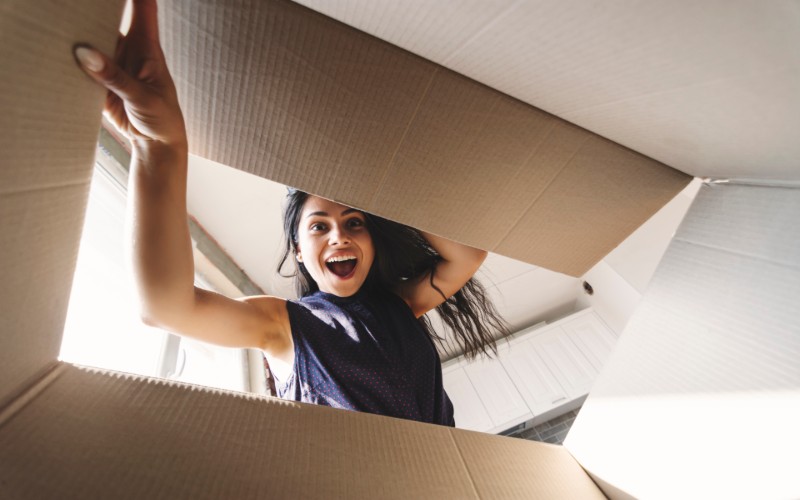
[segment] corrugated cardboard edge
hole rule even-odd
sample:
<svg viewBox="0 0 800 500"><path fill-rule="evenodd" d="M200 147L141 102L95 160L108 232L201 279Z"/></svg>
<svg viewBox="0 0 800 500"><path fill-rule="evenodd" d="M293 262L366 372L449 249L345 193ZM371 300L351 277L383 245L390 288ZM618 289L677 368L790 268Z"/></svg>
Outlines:
<svg viewBox="0 0 800 500"><path fill-rule="evenodd" d="M443 498L490 498L499 495L511 498L602 498L602 494L563 448L549 445L458 430L451 428L274 399L77 366L63 363L31 391L12 417L0 427L0 490L10 498L52 497L175 498L265 497L278 498L318 497Z"/></svg>
<svg viewBox="0 0 800 500"><path fill-rule="evenodd" d="M65 368L63 364L59 362L53 362L52 364L45 367L35 376L31 379L30 383L21 388L16 394L10 394L0 407L0 428L2 428L3 424L12 418L23 409L26 405L32 401L43 391L57 378L61 375Z"/></svg>

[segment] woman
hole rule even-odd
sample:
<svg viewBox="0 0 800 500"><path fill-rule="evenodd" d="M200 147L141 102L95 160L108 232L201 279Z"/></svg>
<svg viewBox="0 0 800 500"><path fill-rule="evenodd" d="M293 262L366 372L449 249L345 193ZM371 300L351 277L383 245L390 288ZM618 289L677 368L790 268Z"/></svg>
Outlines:
<svg viewBox="0 0 800 500"><path fill-rule="evenodd" d="M75 47L75 57L89 76L108 89L104 112L132 141L132 155L128 197L133 268L143 319L148 324L218 345L262 349L278 381L279 394L291 399L453 426L453 409L441 385L441 366L428 327L417 319L437 307L471 356L484 349L492 338L486 325L502 328L501 322L472 277L486 256L485 252L398 225L327 200L299 192L291 192L286 210L287 253L296 261L301 299L293 301L267 295L234 300L193 286L193 262L186 216L187 138L176 92L159 44L155 1L135 1L131 29L119 42L114 60L83 44Z"/></svg>

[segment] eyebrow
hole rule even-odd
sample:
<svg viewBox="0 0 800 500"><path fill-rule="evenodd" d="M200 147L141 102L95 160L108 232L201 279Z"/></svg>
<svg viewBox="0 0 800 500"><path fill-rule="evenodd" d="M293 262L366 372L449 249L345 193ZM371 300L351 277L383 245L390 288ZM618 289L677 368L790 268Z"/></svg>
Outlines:
<svg viewBox="0 0 800 500"><path fill-rule="evenodd" d="M330 215L326 212L322 211L317 211L311 213L307 215L307 218L314 216L328 216ZM340 216L344 216L354 212L359 213L360 213L360 211L356 209L352 208L348 208L343 211L340 215Z"/></svg>

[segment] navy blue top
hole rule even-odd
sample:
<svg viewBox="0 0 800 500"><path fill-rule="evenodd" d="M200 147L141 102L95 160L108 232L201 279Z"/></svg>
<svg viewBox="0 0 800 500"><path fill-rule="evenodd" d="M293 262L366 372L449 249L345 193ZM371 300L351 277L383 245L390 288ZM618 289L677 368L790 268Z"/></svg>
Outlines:
<svg viewBox="0 0 800 500"><path fill-rule="evenodd" d="M407 304L398 296L389 292L367 292L362 289L351 297L341 297L319 291L295 301L286 301L294 344L295 360L292 372L286 381L277 381L276 388L279 396L286 399L443 425L454 426L453 405L443 389L441 363L434 345Z"/></svg>

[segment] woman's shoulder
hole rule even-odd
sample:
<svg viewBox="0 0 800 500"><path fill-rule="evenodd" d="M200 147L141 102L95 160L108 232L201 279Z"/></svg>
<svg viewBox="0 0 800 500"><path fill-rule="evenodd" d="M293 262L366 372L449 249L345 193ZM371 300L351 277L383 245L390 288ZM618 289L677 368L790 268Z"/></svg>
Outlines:
<svg viewBox="0 0 800 500"><path fill-rule="evenodd" d="M260 308L272 308L283 307L287 301L287 299L280 297L268 295L256 295L254 296L246 296L236 300L238 300Z"/></svg>
<svg viewBox="0 0 800 500"><path fill-rule="evenodd" d="M287 300L283 298L269 295L260 295L258 296L250 296L237 299L240 301L248 304L256 308L273 320L279 321L281 323L288 323L286 314L287 306Z"/></svg>

